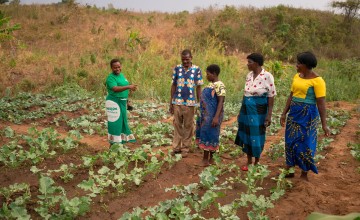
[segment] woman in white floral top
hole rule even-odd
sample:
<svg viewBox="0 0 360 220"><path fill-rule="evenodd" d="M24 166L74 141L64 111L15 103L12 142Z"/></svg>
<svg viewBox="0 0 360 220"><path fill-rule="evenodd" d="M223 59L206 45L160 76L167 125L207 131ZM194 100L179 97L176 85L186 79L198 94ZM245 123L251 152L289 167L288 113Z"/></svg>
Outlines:
<svg viewBox="0 0 360 220"><path fill-rule="evenodd" d="M274 82L274 78L271 73L265 71L262 67L264 60L263 55L256 53L254 53L247 56L248 64L247 63L248 68L251 72L247 75L246 80L242 104L238 118L239 129L236 137L235 144L239 145L247 155L247 165L241 167L241 170L246 171L248 170L248 165L252 164L252 157L255 157L254 165L258 164L264 146L266 127L270 126L274 101L274 96L276 95L276 91Z"/></svg>

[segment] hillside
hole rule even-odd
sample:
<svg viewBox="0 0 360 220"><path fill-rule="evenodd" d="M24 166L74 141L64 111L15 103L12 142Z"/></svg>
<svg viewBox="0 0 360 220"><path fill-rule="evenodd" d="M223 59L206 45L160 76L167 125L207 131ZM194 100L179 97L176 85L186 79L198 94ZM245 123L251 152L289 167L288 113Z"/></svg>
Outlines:
<svg viewBox="0 0 360 220"><path fill-rule="evenodd" d="M67 82L74 82L89 90L103 95L103 86L97 82L101 82L109 71L108 62L112 57L120 57L124 62L124 71L129 73L131 81L141 81L145 77L154 82L140 84L153 92L134 95L140 98L162 98L167 94L167 90L160 90L161 83L158 79L159 74L163 77L170 75L171 68L179 62L178 55L183 48L191 48L194 53L194 62L204 69L210 62L216 62L222 65L223 69L234 77L240 72L246 73L245 54L256 51L261 52L269 59L292 62L297 53L304 50L312 50L325 59L335 58L344 59L359 57L360 46L353 39L359 39L359 23L356 19L351 35L342 29L342 16L327 12L290 8L282 6L264 9L227 7L222 10L211 8L203 9L191 14L185 11L178 13L137 13L124 10L111 9L107 10L76 5L60 4L56 5L1 5L0 10L4 16L11 16L11 24L21 24L21 29L14 32L15 40L1 43L0 92L14 94L20 91L43 91ZM242 88L236 87L234 91Z"/></svg>
<svg viewBox="0 0 360 220"><path fill-rule="evenodd" d="M139 14L122 11L117 13L73 6L20 6L12 8L3 5L1 9L7 15L12 17L12 22L21 24L22 28L14 34L20 45L18 46L6 44L2 45L1 55L3 63L1 67L2 75L2 86L24 85L19 89L30 90L40 90L52 85L47 84L51 78L52 83L60 83L64 74L71 77L81 70L85 70L89 75L90 84L98 81L99 75L104 76L108 71L108 60L113 57L122 57L126 59L135 59L144 51L145 47L160 53L165 57L172 57L169 45L179 41L180 37L185 35L186 30L179 28L174 28L174 20L166 18L166 15ZM136 38L141 39L144 49L133 46L136 48L126 47L126 42L133 40L129 34L136 33ZM172 29L172 35L166 32ZM6 87L1 87L2 92ZM175 63L171 62L169 67Z"/></svg>

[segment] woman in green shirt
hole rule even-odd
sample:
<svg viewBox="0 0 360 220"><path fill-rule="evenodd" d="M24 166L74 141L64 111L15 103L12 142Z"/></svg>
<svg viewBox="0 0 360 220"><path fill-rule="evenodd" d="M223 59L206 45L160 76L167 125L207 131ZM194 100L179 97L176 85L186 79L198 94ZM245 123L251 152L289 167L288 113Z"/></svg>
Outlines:
<svg viewBox="0 0 360 220"><path fill-rule="evenodd" d="M112 71L107 78L106 83L108 94L106 101L106 109L108 120L108 139L111 144L118 143L135 142L135 137L131 132L128 125L127 116L127 101L129 93L129 90L134 91L137 89L137 85L130 85L128 81L125 77L123 73L121 72L122 68L120 60L116 59L112 59L110 64Z"/></svg>

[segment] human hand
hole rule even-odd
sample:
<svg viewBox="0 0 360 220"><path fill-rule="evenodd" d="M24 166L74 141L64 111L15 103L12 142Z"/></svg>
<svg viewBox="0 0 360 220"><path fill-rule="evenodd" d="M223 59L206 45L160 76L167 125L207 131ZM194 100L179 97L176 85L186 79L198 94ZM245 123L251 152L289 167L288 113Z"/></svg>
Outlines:
<svg viewBox="0 0 360 220"><path fill-rule="evenodd" d="M200 117L201 114L200 109L201 108L195 108L195 112L196 110L195 114Z"/></svg>
<svg viewBox="0 0 360 220"><path fill-rule="evenodd" d="M214 117L212 121L212 125L211 123L212 127L215 127L219 125L219 118L218 117Z"/></svg>
<svg viewBox="0 0 360 220"><path fill-rule="evenodd" d="M174 106L171 102L170 104L169 109L170 114L174 114Z"/></svg>
<svg viewBox="0 0 360 220"><path fill-rule="evenodd" d="M283 128L285 126L286 114L282 114L280 118L280 123Z"/></svg>
<svg viewBox="0 0 360 220"><path fill-rule="evenodd" d="M131 85L129 85L129 89L132 91L136 91L137 89L137 85L133 84Z"/></svg>
<svg viewBox="0 0 360 220"><path fill-rule="evenodd" d="M329 137L330 135L330 130L326 125L324 128L323 126L323 130L324 132L326 137Z"/></svg>
<svg viewBox="0 0 360 220"><path fill-rule="evenodd" d="M267 116L265 120L264 125L265 127L269 127L271 123L271 116L269 117Z"/></svg>

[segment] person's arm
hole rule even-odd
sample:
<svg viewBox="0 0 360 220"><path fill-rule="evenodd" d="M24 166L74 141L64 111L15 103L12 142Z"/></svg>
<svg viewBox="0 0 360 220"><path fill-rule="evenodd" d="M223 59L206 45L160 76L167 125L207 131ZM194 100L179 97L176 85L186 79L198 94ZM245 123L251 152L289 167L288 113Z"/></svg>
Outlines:
<svg viewBox="0 0 360 220"><path fill-rule="evenodd" d="M244 104L245 94L242 99L241 104L238 115L237 116L237 120L239 123L240 114L241 116L241 106L245 105Z"/></svg>
<svg viewBox="0 0 360 220"><path fill-rule="evenodd" d="M137 85L128 85L126 86L113 86L111 89L115 92L121 92L127 90L135 91L137 89Z"/></svg>
<svg viewBox="0 0 360 220"><path fill-rule="evenodd" d="M322 124L322 128L326 136L328 136L330 135L330 131L328 127L327 128L326 116L326 112L325 97L318 97L320 98L316 98L316 101L320 116Z"/></svg>
<svg viewBox="0 0 360 220"><path fill-rule="evenodd" d="M273 111L274 99L276 97L272 96L274 97L268 97L268 111L264 124L265 128L266 127L270 126L271 122L272 112Z"/></svg>
<svg viewBox="0 0 360 220"><path fill-rule="evenodd" d="M174 95L176 91L177 85L178 76L176 66L173 70L171 85L170 97L169 110L170 114L174 114L174 106L172 102L173 100Z"/></svg>
<svg viewBox="0 0 360 220"><path fill-rule="evenodd" d="M201 94L201 85L203 85L202 71L198 68L196 71L195 76L196 94L196 98L198 103L200 102Z"/></svg>
<svg viewBox="0 0 360 220"><path fill-rule="evenodd" d="M264 126L267 127L271 125L272 121L272 116L274 103L275 97L277 93L276 92L275 81L273 75L270 73L266 72L264 73L268 74L267 78L269 78L263 83L267 86L268 90L268 108L267 115L265 119Z"/></svg>
<svg viewBox="0 0 360 220"><path fill-rule="evenodd" d="M132 91L135 91L137 89L137 85L118 86L118 84L117 82L111 74L107 79L106 81L106 85L108 89L110 89L115 92L120 92L124 91L128 89Z"/></svg>
<svg viewBox="0 0 360 220"><path fill-rule="evenodd" d="M219 121L220 115L223 109L223 107L225 96L217 96L218 103L217 106L217 110L215 115L212 121L212 127L215 127L219 125Z"/></svg>
<svg viewBox="0 0 360 220"><path fill-rule="evenodd" d="M280 123L283 128L285 125L285 123L286 115L290 108L291 100L292 100L293 92L291 92L288 98L284 109L281 115L280 119Z"/></svg>
<svg viewBox="0 0 360 220"><path fill-rule="evenodd" d="M174 107L172 103L172 100L176 90L176 85L174 84L173 83L171 87L170 100L169 111L172 115L174 112Z"/></svg>
<svg viewBox="0 0 360 220"><path fill-rule="evenodd" d="M196 88L196 94L197 102L199 103L200 102L201 92L201 85L197 85Z"/></svg>

